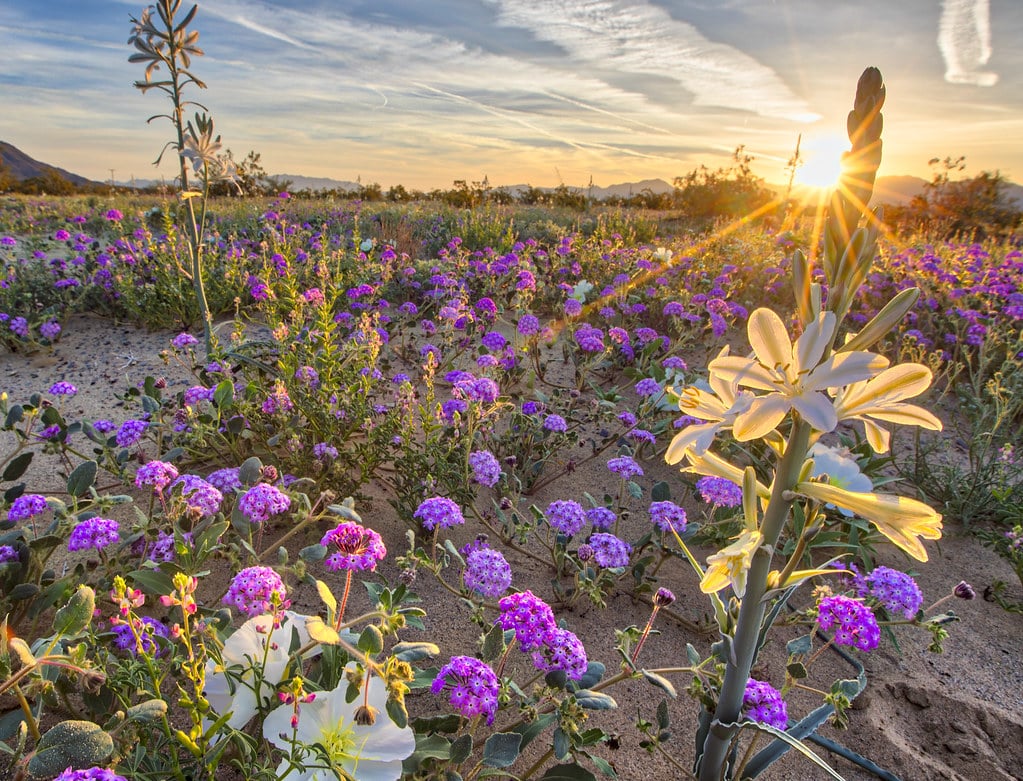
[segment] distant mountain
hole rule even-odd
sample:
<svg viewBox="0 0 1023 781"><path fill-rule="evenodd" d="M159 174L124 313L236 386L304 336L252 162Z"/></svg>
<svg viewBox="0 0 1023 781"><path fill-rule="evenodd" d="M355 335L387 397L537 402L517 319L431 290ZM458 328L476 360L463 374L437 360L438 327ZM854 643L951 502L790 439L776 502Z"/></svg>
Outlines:
<svg viewBox="0 0 1023 781"><path fill-rule="evenodd" d="M356 191L362 186L356 182L323 177L312 177L293 174L275 174L267 177L282 183L290 183L290 187L295 190L307 190L312 191L335 190Z"/></svg>
<svg viewBox="0 0 1023 781"><path fill-rule="evenodd" d="M43 176L48 172L55 173L77 186L100 184L61 168L38 161L7 142L0 141L0 159L16 181L20 181Z"/></svg>

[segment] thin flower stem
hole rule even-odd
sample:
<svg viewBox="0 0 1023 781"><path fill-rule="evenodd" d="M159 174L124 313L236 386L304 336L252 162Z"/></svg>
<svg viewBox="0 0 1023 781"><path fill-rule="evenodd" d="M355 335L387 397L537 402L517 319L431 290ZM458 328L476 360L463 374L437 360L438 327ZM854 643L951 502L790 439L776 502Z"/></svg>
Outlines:
<svg viewBox="0 0 1023 781"><path fill-rule="evenodd" d="M346 570L346 579L345 586L342 598L335 621L335 630L340 631L343 618L350 592L352 580L352 570Z"/></svg>

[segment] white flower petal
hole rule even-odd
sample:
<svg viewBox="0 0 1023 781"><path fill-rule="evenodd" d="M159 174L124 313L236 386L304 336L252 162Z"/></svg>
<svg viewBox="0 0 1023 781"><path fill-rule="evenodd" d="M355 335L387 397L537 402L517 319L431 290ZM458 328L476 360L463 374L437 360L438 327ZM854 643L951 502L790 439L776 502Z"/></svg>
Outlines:
<svg viewBox="0 0 1023 781"><path fill-rule="evenodd" d="M820 363L825 350L830 345L835 326L835 315L831 312L823 312L816 320L809 324L803 334L797 339L794 352L797 359L798 370L806 371L814 368Z"/></svg>
<svg viewBox="0 0 1023 781"><path fill-rule="evenodd" d="M759 308L750 315L747 328L749 341L760 363L771 369L789 366L792 362L793 356L792 347L788 333L782 320L774 311L766 308Z"/></svg>

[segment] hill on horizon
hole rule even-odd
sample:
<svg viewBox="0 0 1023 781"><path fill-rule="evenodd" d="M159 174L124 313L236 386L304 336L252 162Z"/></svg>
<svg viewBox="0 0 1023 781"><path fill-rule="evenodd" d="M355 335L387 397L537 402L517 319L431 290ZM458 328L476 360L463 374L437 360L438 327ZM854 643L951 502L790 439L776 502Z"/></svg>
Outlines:
<svg viewBox="0 0 1023 781"><path fill-rule="evenodd" d="M58 167L36 160L8 142L0 140L0 160L16 181L42 177L48 173L54 173L76 186L96 185L100 183Z"/></svg>

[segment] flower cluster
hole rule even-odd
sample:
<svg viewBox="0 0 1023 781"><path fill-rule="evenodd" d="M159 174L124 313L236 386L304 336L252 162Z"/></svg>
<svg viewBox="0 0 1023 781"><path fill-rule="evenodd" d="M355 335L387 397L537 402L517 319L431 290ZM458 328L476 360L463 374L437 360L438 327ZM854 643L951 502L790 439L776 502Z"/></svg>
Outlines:
<svg viewBox="0 0 1023 781"><path fill-rule="evenodd" d="M172 464L160 461L150 461L140 467L136 474L135 481L136 487L151 486L158 494L180 476L177 468Z"/></svg>
<svg viewBox="0 0 1023 781"><path fill-rule="evenodd" d="M860 597L869 595L878 601L890 615L902 614L907 620L915 617L923 602L923 597L918 585L909 574L887 567L881 566L876 568L863 578L866 593L860 592Z"/></svg>
<svg viewBox="0 0 1023 781"><path fill-rule="evenodd" d="M595 533L590 538L588 542L592 549L593 560L601 567L610 568L627 567L632 551L632 546L628 543L609 533Z"/></svg>
<svg viewBox="0 0 1023 781"><path fill-rule="evenodd" d="M493 487L500 480L501 474L500 463L490 451L483 450L472 452L469 457L469 465L472 470L474 481L488 487Z"/></svg>
<svg viewBox="0 0 1023 781"><path fill-rule="evenodd" d="M550 526L554 529L570 537L582 530L586 523L586 512L579 503L573 500L555 500L550 503L546 509L545 516Z"/></svg>
<svg viewBox="0 0 1023 781"><path fill-rule="evenodd" d="M780 730L785 730L788 724L787 707L781 693L770 684L750 678L746 685L743 701L743 715L748 719L774 727Z"/></svg>
<svg viewBox="0 0 1023 781"><path fill-rule="evenodd" d="M547 636L556 626L553 611L544 601L528 590L506 596L499 601L500 614L496 622L505 630L513 630L522 650L529 651L539 649L546 641Z"/></svg>
<svg viewBox="0 0 1023 781"><path fill-rule="evenodd" d="M724 478L712 476L705 476L697 481L696 488L704 501L717 507L736 508L742 503L742 490L738 485Z"/></svg>
<svg viewBox="0 0 1023 781"><path fill-rule="evenodd" d="M500 684L496 674L490 666L478 659L466 656L454 656L450 662L441 668L431 685L432 693L439 694L446 689L450 690L449 701L452 707L468 719L485 715L488 726L493 723L499 704L498 697L500 690Z"/></svg>
<svg viewBox="0 0 1023 781"><path fill-rule="evenodd" d="M195 475L187 474L180 476L171 486L181 485L181 494L187 506L199 513L203 517L212 517L219 511L223 498L222 492L206 481Z"/></svg>
<svg viewBox="0 0 1023 781"><path fill-rule="evenodd" d="M224 604L237 607L240 612L248 616L253 617L272 612L276 602L278 607L286 604L287 594L283 581L279 574L270 567L254 566L242 570L235 575L223 599Z"/></svg>
<svg viewBox="0 0 1023 781"><path fill-rule="evenodd" d="M582 643L574 633L566 629L556 627L547 634L543 645L531 654L535 668L545 673L557 670L563 671L570 680L579 680L586 672L588 665L588 661L585 649Z"/></svg>
<svg viewBox="0 0 1023 781"><path fill-rule="evenodd" d="M155 638L169 639L170 629L162 622L149 616L138 618L130 619L131 623L127 621L120 621L113 626L114 641L118 648L128 651L135 656L141 653L158 657L161 651L160 647Z"/></svg>
<svg viewBox="0 0 1023 781"><path fill-rule="evenodd" d="M507 591L512 581L512 570L505 557L498 551L485 546L469 552L466 558L466 566L463 575L463 582L466 588L476 592L487 598L498 598Z"/></svg>
<svg viewBox="0 0 1023 781"><path fill-rule="evenodd" d="M608 460L607 465L609 470L625 479L630 479L636 476L642 476L644 473L642 467L630 456L622 456Z"/></svg>
<svg viewBox="0 0 1023 781"><path fill-rule="evenodd" d="M436 496L423 501L414 513L414 517L420 520L425 529L430 530L437 528L449 528L464 523L464 518L458 504L445 497Z"/></svg>
<svg viewBox="0 0 1023 781"><path fill-rule="evenodd" d="M272 516L286 512L290 507L292 501L289 497L274 486L267 483L258 483L246 491L238 501L238 509L252 524L260 524L266 522Z"/></svg>
<svg viewBox="0 0 1023 781"><path fill-rule="evenodd" d="M649 510L652 523L663 532L669 532L673 530L680 534L685 531L687 523L687 515L685 509L670 501L658 501L650 503Z"/></svg>
<svg viewBox="0 0 1023 781"><path fill-rule="evenodd" d="M120 541L119 530L119 525L117 521L98 517L94 517L79 522L71 532L68 541L68 551L76 551L90 549L102 550L108 546Z"/></svg>
<svg viewBox="0 0 1023 781"><path fill-rule="evenodd" d="M880 637L880 629L873 613L869 607L860 601L841 595L836 595L823 598L818 605L817 626L822 632L834 631L834 643L842 645L852 646L864 651L869 651L877 648Z"/></svg>
<svg viewBox="0 0 1023 781"><path fill-rule="evenodd" d="M55 781L126 781L125 777L119 775L108 769L99 767L94 767L87 769L77 770L69 767L53 780Z"/></svg>
<svg viewBox="0 0 1023 781"><path fill-rule="evenodd" d="M597 506L591 508L586 511L586 518L592 527L599 530L608 529L614 526L618 519L616 514L609 508L602 506Z"/></svg>
<svg viewBox="0 0 1023 781"><path fill-rule="evenodd" d="M119 428L116 437L116 443L118 447L127 448L137 444L141 439L149 425L147 421L130 419L123 422Z"/></svg>
<svg viewBox="0 0 1023 781"><path fill-rule="evenodd" d="M38 494L25 494L15 499L8 511L8 520L12 522L23 521L45 512L48 508L45 497Z"/></svg>
<svg viewBox="0 0 1023 781"><path fill-rule="evenodd" d="M342 522L335 528L327 532L321 540L322 545L333 551L325 560L325 564L330 570L363 571L371 571L375 569L377 562L386 557L386 549L380 535L375 531L364 527L354 522Z"/></svg>

